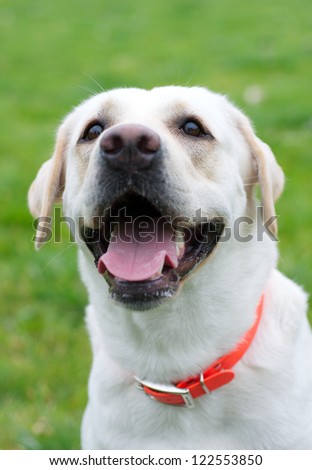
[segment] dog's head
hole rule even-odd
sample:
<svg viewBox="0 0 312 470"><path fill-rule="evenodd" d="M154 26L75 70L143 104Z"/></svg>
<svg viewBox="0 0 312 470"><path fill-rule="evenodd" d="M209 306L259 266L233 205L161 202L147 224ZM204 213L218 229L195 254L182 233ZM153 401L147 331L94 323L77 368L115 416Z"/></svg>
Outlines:
<svg viewBox="0 0 312 470"><path fill-rule="evenodd" d="M58 132L55 151L51 159L44 163L29 191L29 206L34 217L42 217L45 222L51 215L54 202L62 197L65 215L74 221L77 242L86 255L95 259L95 268L108 282L112 296L118 301L136 308L150 308L176 293L181 283L214 252L225 226L231 226L236 218L247 214L253 199L252 192L256 182L260 184L264 217L268 218L274 215L274 202L281 192L283 185L283 174L269 147L256 137L247 118L224 97L201 88L163 87L149 91L136 89L120 89L102 93L87 100L66 117ZM37 247L45 239L37 232ZM277 228L274 222L271 230L276 233Z"/></svg>

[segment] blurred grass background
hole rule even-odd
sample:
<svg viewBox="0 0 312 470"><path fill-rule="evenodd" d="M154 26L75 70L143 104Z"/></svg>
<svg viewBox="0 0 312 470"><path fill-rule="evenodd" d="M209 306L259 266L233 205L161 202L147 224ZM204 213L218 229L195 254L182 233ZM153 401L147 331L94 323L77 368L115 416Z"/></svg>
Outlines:
<svg viewBox="0 0 312 470"><path fill-rule="evenodd" d="M83 317L87 297L79 279L76 264L76 249L65 241L61 244L49 244L35 254L31 240L33 234L32 221L26 206L27 190L39 167L52 151L55 130L62 117L75 105L100 88L96 82L106 89L119 86L150 87L169 84L202 85L226 94L251 117L260 136L271 145L287 176L286 189L277 207L280 218L280 269L308 290L312 291L311 200L312 97L311 93L312 13L312 0L298 0L295 5L292 0L158 0L154 2L139 0L113 2L106 0L43 2L39 0L1 0L0 7L0 143L0 189L1 211L0 242L1 269L0 384L0 449L69 449L80 448L79 432L81 416L86 402L87 384L91 355Z"/></svg>

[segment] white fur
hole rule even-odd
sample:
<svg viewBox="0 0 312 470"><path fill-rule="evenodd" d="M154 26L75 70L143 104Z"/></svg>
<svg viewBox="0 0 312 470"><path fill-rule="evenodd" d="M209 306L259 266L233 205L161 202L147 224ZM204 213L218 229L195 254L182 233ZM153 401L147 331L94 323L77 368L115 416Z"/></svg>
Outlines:
<svg viewBox="0 0 312 470"><path fill-rule="evenodd" d="M306 295L301 288L276 271L277 246L266 233L262 242L256 239L256 223L246 226L245 233L254 236L248 243L237 242L232 235L229 241L218 244L213 254L187 279L177 296L148 311L132 311L114 303L109 297L107 284L94 267L93 257L84 244L78 240L80 273L89 293L90 304L87 309L87 323L93 351L93 363L89 383L89 400L82 424L82 447L89 449L312 449L312 337L306 314ZM259 163L242 129L248 120L223 97L199 88L165 87L149 91L132 89L116 90L93 97L74 110L63 124L68 140L64 161L66 168L66 183L63 198L65 215L76 218L82 215L88 220L93 219L92 193L96 174L97 142L85 154L77 149L76 143L86 122L109 108L117 123L141 123L150 127L160 135L168 153L166 169L173 191L186 195L185 211L190 214L200 207L209 217L222 213L231 229L237 217L247 215L256 219L255 203L251 190L256 180L255 173L262 166L260 181L269 209L273 207L272 194L281 192L281 175L272 154ZM172 407L151 400L135 387L134 375L165 385L197 374L222 355L230 351L254 322L257 303L263 292L265 296L263 316L254 341L242 360L233 368L237 377L229 384L196 400L195 407L190 409ZM200 115L218 142L207 154L206 161L200 168L193 163L190 153L166 127L167 120L179 108L177 102L191 113ZM252 131L248 131L251 142L256 141ZM271 172L266 180L266 170Z"/></svg>

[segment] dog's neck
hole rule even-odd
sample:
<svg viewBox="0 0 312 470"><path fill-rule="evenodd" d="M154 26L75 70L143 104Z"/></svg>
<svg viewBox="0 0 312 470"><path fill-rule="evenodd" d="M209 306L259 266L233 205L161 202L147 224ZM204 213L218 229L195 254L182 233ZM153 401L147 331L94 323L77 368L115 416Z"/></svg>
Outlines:
<svg viewBox="0 0 312 470"><path fill-rule="evenodd" d="M82 272L89 290L90 302L94 309L92 322L96 322L102 339L100 343L113 360L127 373L137 375L143 378L164 383L179 380L198 373L219 357L231 350L254 322L257 304L276 262L277 254L275 243L266 236L262 242L255 240L244 244L232 241L221 244L211 258L185 282L176 298L168 300L155 309L141 312L132 311L114 303L109 297L106 281L99 275L90 262L88 254L81 253Z"/></svg>

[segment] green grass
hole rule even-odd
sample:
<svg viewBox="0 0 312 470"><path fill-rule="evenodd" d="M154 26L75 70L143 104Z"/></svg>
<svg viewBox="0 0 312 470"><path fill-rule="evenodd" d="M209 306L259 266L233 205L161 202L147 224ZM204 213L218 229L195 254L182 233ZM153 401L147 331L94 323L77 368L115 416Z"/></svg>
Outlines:
<svg viewBox="0 0 312 470"><path fill-rule="evenodd" d="M0 449L71 449L79 447L79 429L82 412L86 402L87 380L91 357L83 316L87 298L78 276L76 265L76 248L65 243L54 245L50 243L38 253L34 252L31 240L33 234L32 221L27 211L26 198L27 189L41 163L50 156L55 129L63 116L75 105L99 87L95 81L105 88L120 86L136 86L149 87L167 84L202 85L227 94L251 116L261 137L270 143L287 175L286 191L276 207L280 217L280 269L310 291L312 286L311 207L312 142L311 137L312 122L311 67L312 38L310 23L312 4L310 0L300 0L295 4L290 0L262 1L258 0L159 0L154 2L120 0L116 2L101 0L67 2L56 0L52 2L12 0L2 0L0 8L1 71L0 78L1 117L0 136L1 145L0 174L1 225L0 230L1 282L0 375ZM245 102L245 91L248 86L259 86L263 93L263 100L255 105Z"/></svg>

